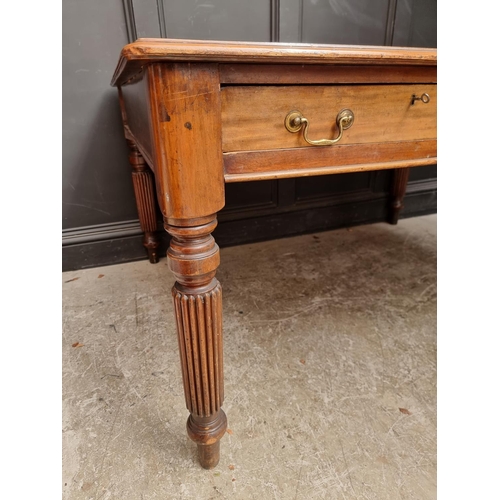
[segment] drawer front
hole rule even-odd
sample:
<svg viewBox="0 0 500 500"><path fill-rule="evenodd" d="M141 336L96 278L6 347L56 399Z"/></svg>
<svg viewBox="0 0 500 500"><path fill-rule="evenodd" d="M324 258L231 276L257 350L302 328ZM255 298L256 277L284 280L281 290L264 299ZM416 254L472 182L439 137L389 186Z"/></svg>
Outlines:
<svg viewBox="0 0 500 500"><path fill-rule="evenodd" d="M290 133L285 126L285 118L290 111L297 110L309 121L308 138L313 140L337 138L339 132L336 120L338 113L347 108L354 113L353 125L343 132L342 140L331 146L319 146L333 148L341 145L430 140L436 139L436 116L437 92L435 84L403 85L275 86L256 86L226 87L222 88L222 145L225 152L266 150L311 147L316 148L305 141L302 130L297 133ZM418 99L412 104L412 95L420 97L424 92L431 98L427 104Z"/></svg>

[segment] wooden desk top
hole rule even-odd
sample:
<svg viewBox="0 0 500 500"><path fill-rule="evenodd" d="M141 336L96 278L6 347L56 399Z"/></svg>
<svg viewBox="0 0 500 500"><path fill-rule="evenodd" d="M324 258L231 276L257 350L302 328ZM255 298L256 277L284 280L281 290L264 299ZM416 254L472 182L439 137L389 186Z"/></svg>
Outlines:
<svg viewBox="0 0 500 500"><path fill-rule="evenodd" d="M133 142L155 174L160 205L165 216L178 220L214 214L224 205L224 183L397 168L432 164L436 162L437 49L389 47L205 41L164 39L140 39L122 49L112 83L119 88L126 137ZM348 121L339 121L343 112L350 113ZM290 120L300 120L293 127Z"/></svg>
<svg viewBox="0 0 500 500"><path fill-rule="evenodd" d="M148 63L166 61L195 61L229 63L299 64L346 65L354 64L359 65L400 65L437 66L437 49L393 47L304 44L207 41L192 40L143 38L123 47L111 84L115 87L126 83L144 68Z"/></svg>

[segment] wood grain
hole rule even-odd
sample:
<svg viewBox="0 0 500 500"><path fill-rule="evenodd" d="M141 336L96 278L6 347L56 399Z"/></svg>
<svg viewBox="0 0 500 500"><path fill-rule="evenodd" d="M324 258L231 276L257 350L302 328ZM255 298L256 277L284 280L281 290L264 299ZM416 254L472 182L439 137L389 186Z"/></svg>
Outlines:
<svg viewBox="0 0 500 500"><path fill-rule="evenodd" d="M368 46L326 45L275 43L235 42L143 38L125 46L121 51L120 58L112 79L112 85L123 85L135 78L152 62L165 61L186 61L255 63L306 64L359 64L380 65L435 65L437 61L436 49Z"/></svg>
<svg viewBox="0 0 500 500"><path fill-rule="evenodd" d="M222 161L220 109L220 96L217 66L213 64L166 63L152 65L149 69L151 114L154 125L155 170L158 186L159 203L165 217L181 219L190 219L216 214L224 205L224 185Z"/></svg>
<svg viewBox="0 0 500 500"><path fill-rule="evenodd" d="M340 145L329 147L312 147L281 150L252 151L248 152L224 153L225 178L226 182L235 182L332 174L403 167L429 165L436 163L437 147L436 139L422 141L393 142L374 145L370 144Z"/></svg>
<svg viewBox="0 0 500 500"><path fill-rule="evenodd" d="M335 116L346 107L354 112L353 126L344 132L344 136L338 144L329 148L334 148L339 145L432 139L436 138L436 103L437 99L436 84L420 85L352 85L330 86L254 86L228 87L222 89L222 146L224 152L278 149L308 146L301 133L290 133L284 126L285 117L291 110L299 110L309 121L309 138L314 139L330 139L339 135ZM419 101L411 105L412 94L421 95L425 92L432 98L426 105Z"/></svg>
<svg viewBox="0 0 500 500"><path fill-rule="evenodd" d="M125 124L133 137L136 144L145 158L153 158L153 139L149 97L147 78L142 78L132 85L128 85L120 89L122 104L122 111L125 115ZM155 166L148 163L151 168Z"/></svg>
<svg viewBox="0 0 500 500"><path fill-rule="evenodd" d="M391 83L437 83L437 73L436 66L379 66L375 72L372 67L365 65L355 65L281 64L219 64L220 84L250 84L254 85L285 84L295 85L299 84L314 84Z"/></svg>

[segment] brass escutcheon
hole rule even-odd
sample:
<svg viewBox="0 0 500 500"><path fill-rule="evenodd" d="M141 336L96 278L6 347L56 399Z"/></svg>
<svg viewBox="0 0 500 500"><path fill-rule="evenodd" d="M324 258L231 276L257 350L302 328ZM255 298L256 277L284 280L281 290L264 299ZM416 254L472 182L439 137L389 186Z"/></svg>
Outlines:
<svg viewBox="0 0 500 500"><path fill-rule="evenodd" d="M288 131L292 133L296 133L300 131L304 124L303 133L304 140L308 143L315 146L327 146L332 145L340 141L343 135L343 131L351 127L354 121L354 113L348 109L344 109L337 114L336 121L339 131L339 135L334 139L326 139L312 140L308 138L308 133L309 123L308 119L304 117L300 111L295 110L288 113L285 119L285 126Z"/></svg>

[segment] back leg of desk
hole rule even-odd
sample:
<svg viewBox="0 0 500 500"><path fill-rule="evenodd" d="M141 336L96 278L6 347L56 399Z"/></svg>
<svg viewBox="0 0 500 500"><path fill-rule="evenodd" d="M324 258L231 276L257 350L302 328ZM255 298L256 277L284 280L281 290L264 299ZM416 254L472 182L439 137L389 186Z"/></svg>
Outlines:
<svg viewBox="0 0 500 500"><path fill-rule="evenodd" d="M400 212L403 207L403 200L406 192L410 168L400 168L394 170L394 173L391 186L391 202L389 216L389 223L395 225L398 221Z"/></svg>
<svg viewBox="0 0 500 500"><path fill-rule="evenodd" d="M132 177L135 196L141 228L144 234L143 240L143 244L148 253L150 263L158 263L158 253L159 241L157 233L156 211L155 207L154 188L154 181L153 174L149 168L134 142L131 140L127 140L130 149L129 160L132 167Z"/></svg>

